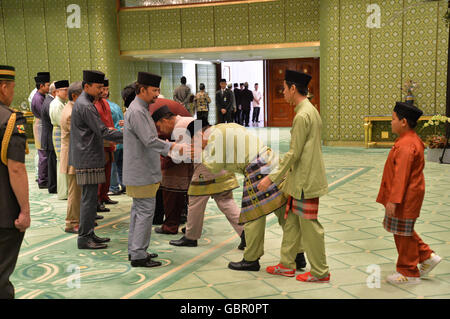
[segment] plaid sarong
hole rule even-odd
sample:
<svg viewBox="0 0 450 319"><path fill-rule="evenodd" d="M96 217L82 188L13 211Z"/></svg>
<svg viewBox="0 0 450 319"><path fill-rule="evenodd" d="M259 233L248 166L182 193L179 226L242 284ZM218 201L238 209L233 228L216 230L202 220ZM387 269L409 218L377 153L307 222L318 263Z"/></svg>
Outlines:
<svg viewBox="0 0 450 319"><path fill-rule="evenodd" d="M258 190L257 186L261 180L270 173L270 165L265 162L259 155L255 160L250 163L245 169L244 176L245 174L242 200L241 211L239 219L239 224L241 225L258 218L269 214L286 204L287 197L274 183L264 192Z"/></svg>
<svg viewBox="0 0 450 319"><path fill-rule="evenodd" d="M319 202L319 198L307 199L302 199L298 200L290 196L287 203L286 207L285 220L290 209L295 214L305 219L313 220L317 220L318 214Z"/></svg>
<svg viewBox="0 0 450 319"><path fill-rule="evenodd" d="M105 169L104 167L102 168L92 168L80 169L76 169L76 176L77 184L80 185L84 185L101 184L106 182L106 178Z"/></svg>
<svg viewBox="0 0 450 319"><path fill-rule="evenodd" d="M385 215L385 217L383 221L383 225L385 229L387 231L397 235L404 236L412 236L414 231L414 226L416 219L402 219Z"/></svg>

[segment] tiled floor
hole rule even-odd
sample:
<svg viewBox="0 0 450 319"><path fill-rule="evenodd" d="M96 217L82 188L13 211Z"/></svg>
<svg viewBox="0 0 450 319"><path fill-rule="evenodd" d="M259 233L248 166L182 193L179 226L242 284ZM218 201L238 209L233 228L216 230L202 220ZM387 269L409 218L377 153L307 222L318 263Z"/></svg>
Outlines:
<svg viewBox="0 0 450 319"><path fill-rule="evenodd" d="M376 149L324 147L324 156L330 190L320 201L319 220L325 229L327 259L331 272L331 282L324 284L301 283L292 278L270 275L264 271L266 266L278 263L281 234L276 218L272 215L267 220L265 243L265 254L260 261L262 267L259 272L238 272L227 269L228 262L242 260L242 252L236 248L240 240L212 200L208 203L202 239L196 248L175 247L168 244L169 240L178 239L182 234L172 236L153 233L150 250L158 253L164 267L147 269L130 267L127 257L127 236L131 199L125 196L115 197L121 202L112 208L112 212L105 214L96 231L98 235L112 237L108 249L101 251L81 251L76 248L76 236L63 233L67 201L58 201L55 196L38 189L34 180L34 150L26 157L29 173L32 213L32 228L27 231L15 272L12 277L16 290L16 298L149 298L153 299L168 298L184 299L263 298L290 299L321 298L386 298L390 299L409 298L450 298L450 166L427 162L425 167L426 193L421 215L416 224L416 229L421 236L444 260L420 285L408 286L393 286L385 282L385 277L394 271L397 254L392 235L384 230L381 224L384 213L383 207L375 202L388 149ZM368 288L369 265L378 265L382 279L379 288ZM289 139L289 129L279 130L281 153L287 150ZM240 188L234 192L236 201L240 204L241 194ZM80 275L79 281L72 277L78 270Z"/></svg>

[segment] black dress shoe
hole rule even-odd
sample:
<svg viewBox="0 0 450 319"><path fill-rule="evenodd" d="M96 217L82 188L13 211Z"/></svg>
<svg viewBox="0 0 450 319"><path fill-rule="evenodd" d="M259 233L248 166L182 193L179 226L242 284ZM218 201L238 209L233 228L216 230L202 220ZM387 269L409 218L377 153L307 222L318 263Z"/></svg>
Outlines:
<svg viewBox="0 0 450 319"><path fill-rule="evenodd" d="M158 254L154 253L147 253L147 258L157 258L158 256ZM129 253L128 258L128 260L131 261L131 256Z"/></svg>
<svg viewBox="0 0 450 319"><path fill-rule="evenodd" d="M132 260L131 261L131 266L134 267L154 267L161 266L162 264L161 262L157 261L151 260L151 258L144 258L146 259Z"/></svg>
<svg viewBox="0 0 450 319"><path fill-rule="evenodd" d="M48 185L46 184L41 184L43 185L39 185L39 189L48 189Z"/></svg>
<svg viewBox="0 0 450 319"><path fill-rule="evenodd" d="M304 255L304 253L298 253L295 260L296 264L296 268L297 270L305 268L307 263L306 262Z"/></svg>
<svg viewBox="0 0 450 319"><path fill-rule="evenodd" d="M104 216L100 215L96 215L95 218L95 220L99 220L104 218Z"/></svg>
<svg viewBox="0 0 450 319"><path fill-rule="evenodd" d="M246 246L245 233L243 230L242 233L240 237L241 239L241 241L238 247L239 250L244 250Z"/></svg>
<svg viewBox="0 0 450 319"><path fill-rule="evenodd" d="M93 234L92 238L95 243L105 243L110 241L110 238L105 237L105 238L98 237L97 235Z"/></svg>
<svg viewBox="0 0 450 319"><path fill-rule="evenodd" d="M156 227L155 230L156 233L163 234L176 235L178 232L173 233L165 231L164 231L162 227Z"/></svg>
<svg viewBox="0 0 450 319"><path fill-rule="evenodd" d="M182 233L185 234L186 232L186 227L183 227L182 229Z"/></svg>
<svg viewBox="0 0 450 319"><path fill-rule="evenodd" d="M96 243L91 237L89 240L83 243L78 243L78 249L104 249L108 247L106 244L100 243Z"/></svg>
<svg viewBox="0 0 450 319"><path fill-rule="evenodd" d="M260 269L259 259L255 261L246 261L244 258L242 261L238 262L230 262L227 267L233 270L244 271L259 271Z"/></svg>
<svg viewBox="0 0 450 319"><path fill-rule="evenodd" d="M110 212L110 209L105 207L102 203L101 205L97 205L97 212Z"/></svg>
<svg viewBox="0 0 450 319"><path fill-rule="evenodd" d="M193 247L197 247L197 240L191 240L183 236L181 239L177 240L172 240L168 243L175 246L182 246Z"/></svg>
<svg viewBox="0 0 450 319"><path fill-rule="evenodd" d="M103 204L108 205L114 205L120 203L117 201L115 201L108 198L108 199L103 201Z"/></svg>

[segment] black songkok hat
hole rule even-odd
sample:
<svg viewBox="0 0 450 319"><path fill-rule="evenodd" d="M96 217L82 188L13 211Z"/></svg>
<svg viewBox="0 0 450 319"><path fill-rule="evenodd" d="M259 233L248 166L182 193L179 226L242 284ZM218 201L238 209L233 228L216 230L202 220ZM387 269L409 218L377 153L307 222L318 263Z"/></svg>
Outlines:
<svg viewBox="0 0 450 319"><path fill-rule="evenodd" d="M157 75L146 72L139 72L137 82L140 84L159 88L160 86L161 78L162 77Z"/></svg>
<svg viewBox="0 0 450 319"><path fill-rule="evenodd" d="M83 81L89 83L93 83L104 84L105 76L106 75L102 72L93 70L84 70L83 73Z"/></svg>
<svg viewBox="0 0 450 319"><path fill-rule="evenodd" d="M15 81L15 69L13 66L1 65L0 66L0 81Z"/></svg>
<svg viewBox="0 0 450 319"><path fill-rule="evenodd" d="M286 70L285 73L285 81L294 83L297 86L301 88L307 88L308 85L312 77L308 74L296 71L290 70Z"/></svg>
<svg viewBox="0 0 450 319"><path fill-rule="evenodd" d="M423 111L413 105L403 102L396 102L396 104L394 108L394 112L396 112L396 113L404 118L411 120L415 122L423 115Z"/></svg>
<svg viewBox="0 0 450 319"><path fill-rule="evenodd" d="M109 79L106 79L105 77L104 83L104 87L109 87Z"/></svg>
<svg viewBox="0 0 450 319"><path fill-rule="evenodd" d="M68 80L63 80L55 82L55 89L66 88L68 88L70 85Z"/></svg>
<svg viewBox="0 0 450 319"><path fill-rule="evenodd" d="M50 81L50 73L48 72L38 72L36 77L35 78L36 83L49 83Z"/></svg>
<svg viewBox="0 0 450 319"><path fill-rule="evenodd" d="M152 115L152 117L155 123L157 122L166 115L169 114L173 114L170 110L167 105L163 105L155 111Z"/></svg>

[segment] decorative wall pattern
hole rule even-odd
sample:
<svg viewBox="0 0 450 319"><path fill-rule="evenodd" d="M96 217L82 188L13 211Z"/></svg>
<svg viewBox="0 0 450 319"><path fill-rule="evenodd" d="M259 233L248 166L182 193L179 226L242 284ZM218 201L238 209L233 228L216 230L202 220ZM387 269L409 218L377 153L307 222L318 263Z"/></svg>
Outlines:
<svg viewBox="0 0 450 319"><path fill-rule="evenodd" d="M140 37L137 33L136 24L141 30L150 29L150 45L144 49L152 50L244 45L294 42L319 41L319 21L320 13L319 6L320 2L316 0L279 0L269 2L234 4L236 5L222 5L192 8L176 8L163 10L131 11L120 11L119 16L121 51L142 50L149 38L143 31ZM143 14L148 16L148 27L145 27L146 19L136 14ZM146 39L140 39L141 36Z"/></svg>
<svg viewBox="0 0 450 319"><path fill-rule="evenodd" d="M362 0L329 0L321 2L320 34L321 40L321 109L324 120L324 139L332 141L364 141L363 117L367 115L390 115L395 102L406 98L400 89L409 78L419 83L415 102L427 114L445 113L445 103L448 51L448 28L442 18L447 8L445 2L433 3L419 3L414 0L380 0L376 1ZM381 28L369 28L366 23L370 13L366 13L368 4L378 4L381 10ZM381 129L390 132L389 123L375 126L373 141L380 140ZM393 141L393 135L389 134L389 140ZM339 130L335 131L338 124Z"/></svg>

